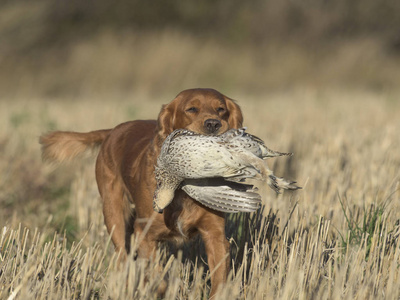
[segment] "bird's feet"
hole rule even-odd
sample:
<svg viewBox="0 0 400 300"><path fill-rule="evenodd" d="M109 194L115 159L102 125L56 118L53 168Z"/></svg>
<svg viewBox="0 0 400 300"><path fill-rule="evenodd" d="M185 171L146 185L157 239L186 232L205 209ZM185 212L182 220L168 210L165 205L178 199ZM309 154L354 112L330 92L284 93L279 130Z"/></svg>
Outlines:
<svg viewBox="0 0 400 300"><path fill-rule="evenodd" d="M302 187L297 186L295 181L290 181L280 177L276 177L275 175L269 175L268 180L268 185L278 194L279 194L281 189L292 190L302 189L300 188Z"/></svg>

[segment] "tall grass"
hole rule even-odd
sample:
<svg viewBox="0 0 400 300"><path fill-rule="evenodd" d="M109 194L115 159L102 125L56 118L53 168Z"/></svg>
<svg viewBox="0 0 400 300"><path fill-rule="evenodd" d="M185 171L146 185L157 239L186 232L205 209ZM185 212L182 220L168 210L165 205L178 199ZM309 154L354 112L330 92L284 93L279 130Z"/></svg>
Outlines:
<svg viewBox="0 0 400 300"><path fill-rule="evenodd" d="M273 94L255 98L232 95L242 105L248 130L264 139L272 149L295 152L294 157L271 160L270 165L276 174L297 180L302 190L277 196L267 188L259 186L265 206L255 214L227 215L226 233L231 245L231 272L227 283L219 290L217 299L398 299L400 295L400 252L398 240L400 233L399 192L400 140L400 105L391 99L397 95L362 93L349 94L304 90L296 93ZM152 262L131 259L120 269L117 265L117 258L104 225L100 200L94 178L94 161L90 156L71 166L48 166L41 163L37 139L40 133L51 129L86 130L111 127L130 118L154 118L161 104L172 100L173 94L167 99L157 99L145 104L140 97L123 100L105 101L88 100L79 102L37 100L0 103L0 147L2 155L0 162L0 299L157 299L155 291L163 277L169 283L165 299L205 299L209 292L209 273L201 240L196 240L180 249L164 244Z"/></svg>

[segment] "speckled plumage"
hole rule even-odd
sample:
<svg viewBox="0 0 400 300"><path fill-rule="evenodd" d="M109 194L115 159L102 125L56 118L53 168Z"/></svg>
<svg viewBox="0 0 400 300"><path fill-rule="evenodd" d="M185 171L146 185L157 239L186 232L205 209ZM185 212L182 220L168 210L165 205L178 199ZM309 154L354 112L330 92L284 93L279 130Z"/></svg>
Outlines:
<svg viewBox="0 0 400 300"><path fill-rule="evenodd" d="M215 210L229 213L246 212L251 212L255 211L260 207L261 201L261 196L257 193L257 189L251 185L227 181L221 178L208 178L204 179L187 179L182 182L181 188L191 197L201 203L205 206Z"/></svg>
<svg viewBox="0 0 400 300"><path fill-rule="evenodd" d="M155 170L157 188L155 192L153 206L155 210L161 212L173 199L173 193L185 179L198 179L222 177L230 181L242 182L247 178L267 181L268 185L278 193L281 188L288 189L298 189L295 184L282 178L277 178L268 167L263 159L285 155L293 155L289 153L281 153L267 148L261 139L247 133L242 129L232 129L221 135L215 136L202 135L183 129L176 130L167 137L162 146ZM196 193L194 199L204 203L204 198L216 199L218 193L217 187L202 189L195 186ZM228 187L224 202L234 201L233 197L246 199L246 191L236 191L230 187ZM198 182L197 186L207 185Z"/></svg>

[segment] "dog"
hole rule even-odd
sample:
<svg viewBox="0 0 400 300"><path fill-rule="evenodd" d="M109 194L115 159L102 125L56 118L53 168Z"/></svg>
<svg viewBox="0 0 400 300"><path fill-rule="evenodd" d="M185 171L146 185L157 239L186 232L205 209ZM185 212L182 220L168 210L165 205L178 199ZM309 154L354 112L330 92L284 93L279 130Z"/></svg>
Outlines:
<svg viewBox="0 0 400 300"><path fill-rule="evenodd" d="M241 128L243 121L242 111L236 102L213 89L196 89L183 90L168 104L162 106L157 120L135 120L120 124L113 129L100 130L84 133L56 131L41 136L42 153L44 160L57 161L66 161L90 149L100 146L95 169L97 185L102 199L104 220L116 251L120 252L120 257L124 260L129 252L131 235L142 236L137 252L138 257L150 259L155 252L160 241L171 240L177 242L182 242L200 233L205 246L211 277L211 297L215 294L219 286L225 282L229 271L229 244L225 235L225 218L223 213L212 210L195 201L181 190L176 191L174 200L160 215L153 211L153 197L156 186L154 170L162 144L166 137L176 129L187 129L200 134L209 135L219 135L232 128Z"/></svg>

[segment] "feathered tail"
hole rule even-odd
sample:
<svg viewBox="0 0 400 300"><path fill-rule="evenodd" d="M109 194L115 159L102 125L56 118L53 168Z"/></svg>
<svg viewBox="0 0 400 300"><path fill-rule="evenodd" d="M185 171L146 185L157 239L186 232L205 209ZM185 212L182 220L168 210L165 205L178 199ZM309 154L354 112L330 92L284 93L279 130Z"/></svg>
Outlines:
<svg viewBox="0 0 400 300"><path fill-rule="evenodd" d="M40 137L39 142L42 146L42 156L43 160L57 162L61 162L69 160L88 150L100 146L110 132L112 130L99 130L86 133L70 132L57 131L48 133Z"/></svg>

